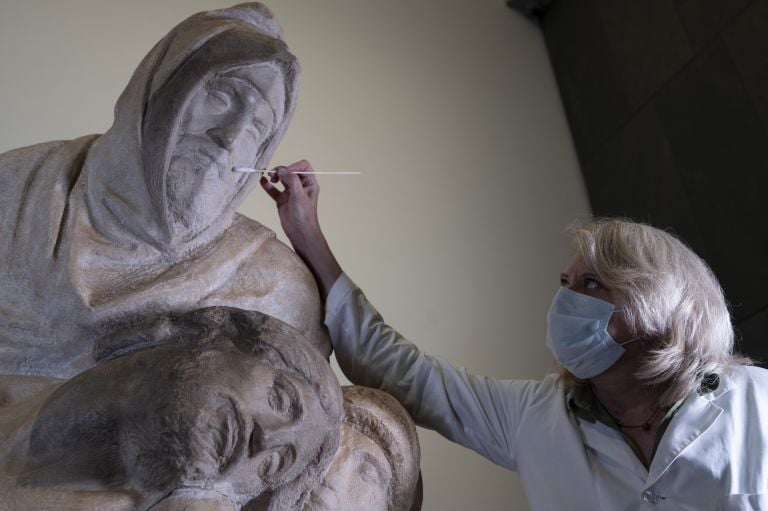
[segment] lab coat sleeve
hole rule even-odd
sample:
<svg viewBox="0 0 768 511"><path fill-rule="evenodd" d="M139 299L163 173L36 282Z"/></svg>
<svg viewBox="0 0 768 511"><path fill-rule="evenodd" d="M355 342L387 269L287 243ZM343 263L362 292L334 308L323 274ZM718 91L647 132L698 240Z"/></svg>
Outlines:
<svg viewBox="0 0 768 511"><path fill-rule="evenodd" d="M518 429L528 403L535 399L539 381L501 380L470 374L463 368L456 368L440 358L425 354L386 324L381 316L349 278L343 273L330 290L326 305L326 321L339 365L349 380L355 384L382 389L392 395L402 403L419 425L436 431L447 438L473 450L497 464L516 471L515 446Z"/></svg>

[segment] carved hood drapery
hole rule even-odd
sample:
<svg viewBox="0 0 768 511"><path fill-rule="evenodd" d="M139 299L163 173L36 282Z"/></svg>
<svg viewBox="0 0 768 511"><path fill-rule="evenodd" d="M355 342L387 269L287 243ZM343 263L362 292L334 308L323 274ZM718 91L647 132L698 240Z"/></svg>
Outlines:
<svg viewBox="0 0 768 511"><path fill-rule="evenodd" d="M230 8L197 14L178 25L148 52L116 104L114 125L104 134L31 146L0 154L0 372L68 377L92 365L97 351L109 354L109 333L148 314L182 311L209 305L228 305L267 313L301 330L310 340L322 338L320 304L313 278L295 254L275 238L273 231L235 212L237 207L257 183L257 175L245 174L238 178L226 200L216 211L205 211L206 223L189 230L172 220L166 181L171 152L178 137L180 120L193 94L211 78L244 67L263 64L278 70L280 86L260 91L272 109L275 120L272 132L263 142L252 165L261 169L268 163L291 118L296 102L298 65L281 39L280 29L270 13L258 4L244 4ZM96 339L107 339L96 347Z"/></svg>

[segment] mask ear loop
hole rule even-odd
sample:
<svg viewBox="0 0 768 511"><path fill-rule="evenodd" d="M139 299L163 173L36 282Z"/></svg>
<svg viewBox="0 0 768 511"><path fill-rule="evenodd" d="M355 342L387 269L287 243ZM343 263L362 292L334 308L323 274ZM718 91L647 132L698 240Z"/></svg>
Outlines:
<svg viewBox="0 0 768 511"><path fill-rule="evenodd" d="M640 336L636 336L628 340L621 342L617 342L618 345L623 347L624 346L631 343L642 339L641 338ZM622 312L625 310L622 308L617 308L612 311L613 313Z"/></svg>
<svg viewBox="0 0 768 511"><path fill-rule="evenodd" d="M641 340L641 336L637 336L633 338L623 342L619 343L618 344L623 347L624 346L628 344L636 341Z"/></svg>

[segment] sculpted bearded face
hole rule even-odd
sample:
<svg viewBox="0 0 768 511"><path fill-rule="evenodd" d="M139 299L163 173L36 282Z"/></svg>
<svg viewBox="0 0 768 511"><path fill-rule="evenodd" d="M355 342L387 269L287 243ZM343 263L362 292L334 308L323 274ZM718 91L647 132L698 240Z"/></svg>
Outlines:
<svg viewBox="0 0 768 511"><path fill-rule="evenodd" d="M191 18L177 28L177 37L167 39L168 52L156 56L163 63L157 67L141 66L123 97L139 96L144 100L131 102L118 110L121 131L134 134L133 120L139 107L141 162L153 213L158 213L159 244L180 243L191 240L210 227L228 225L238 206L258 180L256 175L232 171L234 167L266 167L286 129L295 106L299 64L280 37L279 28L242 23L254 14L247 3L242 12L208 13ZM129 214L116 205L110 203L110 207L119 217ZM189 38L190 43L177 48L174 41ZM258 24L268 23L260 13Z"/></svg>
<svg viewBox="0 0 768 511"><path fill-rule="evenodd" d="M273 135L283 108L282 101L276 100L284 89L283 76L273 64L265 63L237 69L215 76L199 86L183 112L171 154L166 183L168 206L175 222L192 231L197 231L205 227L210 221L208 214L221 212L232 200L248 175L233 171L233 167L252 167Z"/></svg>

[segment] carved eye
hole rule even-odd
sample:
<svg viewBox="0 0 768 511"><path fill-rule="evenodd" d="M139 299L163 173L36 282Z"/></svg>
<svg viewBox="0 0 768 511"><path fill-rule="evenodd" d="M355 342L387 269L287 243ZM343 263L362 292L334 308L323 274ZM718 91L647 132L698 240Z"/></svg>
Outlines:
<svg viewBox="0 0 768 511"><path fill-rule="evenodd" d="M223 406L220 407L218 415L221 419L220 427L215 430L214 444L218 455L219 468L222 469L230 462L239 439L239 427L240 421L236 403L231 397L226 397Z"/></svg>
<svg viewBox="0 0 768 511"><path fill-rule="evenodd" d="M291 398L287 391L277 381L270 390L268 398L269 404L273 411L279 415L288 419L292 418L292 407Z"/></svg>
<svg viewBox="0 0 768 511"><path fill-rule="evenodd" d="M383 488L389 484L389 476L378 460L369 453L365 452L363 453L358 453L359 462L358 465L358 476L364 481L369 484Z"/></svg>
<svg viewBox="0 0 768 511"><path fill-rule="evenodd" d="M261 134L259 128L255 125L248 128L245 132L251 137L251 142L258 145L262 142Z"/></svg>
<svg viewBox="0 0 768 511"><path fill-rule="evenodd" d="M280 467L281 463L281 458L279 453L275 451L268 453L259 465L257 470L259 477L264 478L268 477L277 473Z"/></svg>
<svg viewBox="0 0 768 511"><path fill-rule="evenodd" d="M375 466L371 463L367 461L363 461L359 467L359 475L362 480L376 486L380 486L381 482L379 473Z"/></svg>
<svg viewBox="0 0 768 511"><path fill-rule="evenodd" d="M269 391L267 397L269 405L273 412L279 416L291 421L298 419L302 413L302 406L297 389L288 377L278 373Z"/></svg>
<svg viewBox="0 0 768 511"><path fill-rule="evenodd" d="M227 111L232 103L232 97L227 93L221 90L215 89L208 89L206 97L206 109L212 114L221 113Z"/></svg>
<svg viewBox="0 0 768 511"><path fill-rule="evenodd" d="M276 449L263 453L263 458L259 463L257 470L258 476L263 479L273 479L278 475L285 472L293 463L295 455L294 450L289 446L283 446Z"/></svg>

